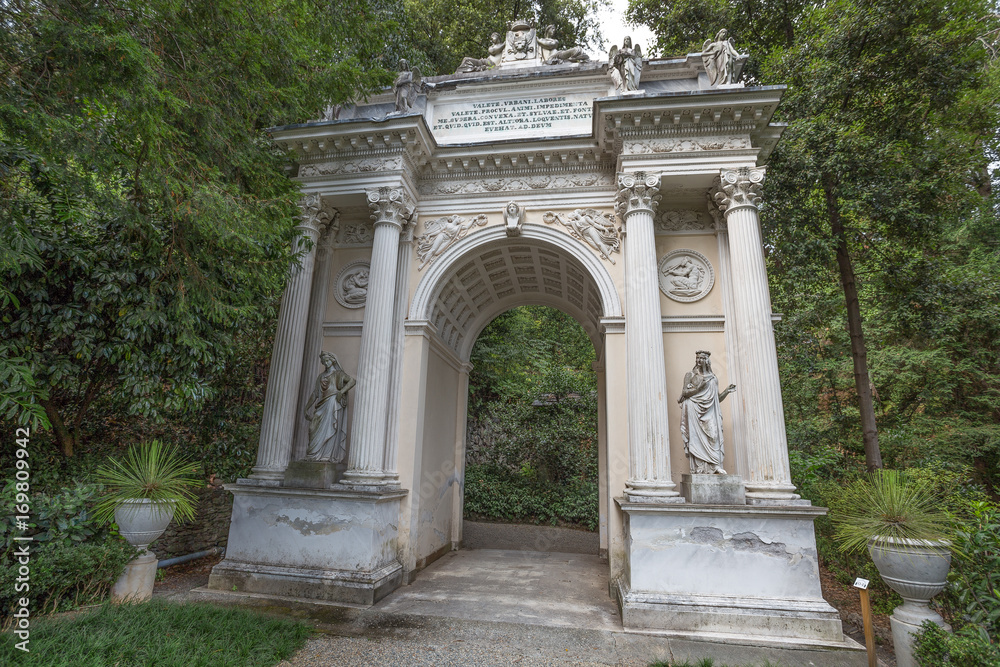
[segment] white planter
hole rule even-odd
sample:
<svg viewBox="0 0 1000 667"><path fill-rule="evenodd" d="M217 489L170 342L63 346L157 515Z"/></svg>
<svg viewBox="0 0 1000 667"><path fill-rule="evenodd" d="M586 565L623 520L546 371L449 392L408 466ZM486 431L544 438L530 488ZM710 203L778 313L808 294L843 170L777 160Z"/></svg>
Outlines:
<svg viewBox="0 0 1000 667"><path fill-rule="evenodd" d="M174 502L155 503L146 499L134 499L125 501L115 512L115 520L119 527L119 531L123 538L134 546L144 551L148 545L163 533L173 516L175 506Z"/></svg>
<svg viewBox="0 0 1000 667"><path fill-rule="evenodd" d="M147 550L148 545L163 533L173 516L175 507L175 502L155 503L146 499L126 500L115 512L115 520L124 539L141 551L140 555L129 563L123 573L112 588L111 597L114 602L141 602L151 599L158 561L155 554Z"/></svg>
<svg viewBox="0 0 1000 667"><path fill-rule="evenodd" d="M921 624L927 619L949 630L951 629L938 614L929 608L929 600L946 586L951 557L948 543L888 538L869 541L869 552L883 580L904 599L904 603L895 609L890 619L897 662L897 667L919 667L913 656L913 634L919 631Z"/></svg>

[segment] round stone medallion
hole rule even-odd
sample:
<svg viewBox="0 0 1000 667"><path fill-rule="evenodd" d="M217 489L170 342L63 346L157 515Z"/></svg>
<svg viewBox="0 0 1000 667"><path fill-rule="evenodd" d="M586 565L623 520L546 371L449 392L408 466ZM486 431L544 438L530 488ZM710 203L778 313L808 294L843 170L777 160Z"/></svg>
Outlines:
<svg viewBox="0 0 1000 667"><path fill-rule="evenodd" d="M714 270L708 259L699 252L688 249L678 249L670 252L661 258L658 263L658 275L660 288L667 297L679 302L692 302L702 299L710 292L714 284Z"/></svg>
<svg viewBox="0 0 1000 667"><path fill-rule="evenodd" d="M367 260L356 260L345 265L338 274L335 281L335 297L342 306L353 309L364 307L367 299L370 266Z"/></svg>

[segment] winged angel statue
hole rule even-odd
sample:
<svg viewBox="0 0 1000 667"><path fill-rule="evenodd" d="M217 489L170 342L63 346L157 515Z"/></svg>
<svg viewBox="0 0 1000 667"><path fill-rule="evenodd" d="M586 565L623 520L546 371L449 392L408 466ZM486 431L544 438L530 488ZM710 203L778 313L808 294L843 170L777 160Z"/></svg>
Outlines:
<svg viewBox="0 0 1000 667"><path fill-rule="evenodd" d="M637 45L633 48L631 37L626 36L620 49L613 44L609 53L609 65L608 72L614 82L619 94L638 90L639 81L643 64L641 46Z"/></svg>
<svg viewBox="0 0 1000 667"><path fill-rule="evenodd" d="M466 236L472 228L487 225L488 219L486 215L482 214L470 220L458 215L451 215L432 220L425 223L425 233L421 236L416 238L416 251L418 258L421 263L417 270L422 270L446 250L450 245Z"/></svg>
<svg viewBox="0 0 1000 667"><path fill-rule="evenodd" d="M543 222L550 224L558 222L570 229L572 236L579 238L595 249L606 259L615 264L611 254L620 250L621 239L619 231L613 220L607 216L594 209L578 209L566 216L547 212L543 215Z"/></svg>
<svg viewBox="0 0 1000 667"><path fill-rule="evenodd" d="M420 71L415 67L411 68L406 59L401 59L399 64L400 70L394 83L395 103L395 113L407 113L414 107L422 82Z"/></svg>

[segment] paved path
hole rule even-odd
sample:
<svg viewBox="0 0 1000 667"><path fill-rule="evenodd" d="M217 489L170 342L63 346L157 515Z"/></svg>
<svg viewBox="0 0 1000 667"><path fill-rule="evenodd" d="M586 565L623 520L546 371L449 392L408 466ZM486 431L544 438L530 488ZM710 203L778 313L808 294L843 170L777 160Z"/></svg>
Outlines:
<svg viewBox="0 0 1000 667"><path fill-rule="evenodd" d="M599 533L575 529L549 526L477 522L465 520L463 524L463 549L491 549L550 552L597 555L599 551Z"/></svg>

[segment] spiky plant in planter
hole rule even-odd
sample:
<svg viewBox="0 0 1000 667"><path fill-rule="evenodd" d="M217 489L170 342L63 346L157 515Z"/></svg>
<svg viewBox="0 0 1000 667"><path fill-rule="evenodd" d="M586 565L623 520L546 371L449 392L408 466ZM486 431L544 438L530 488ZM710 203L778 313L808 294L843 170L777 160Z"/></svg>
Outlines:
<svg viewBox="0 0 1000 667"><path fill-rule="evenodd" d="M838 502L831 504L831 519L835 527L835 538L843 552L860 552L866 547L883 580L905 600L890 618L898 666L905 667L916 664L912 656L913 636L926 619L947 628L941 616L929 608L929 599L945 588L950 563L953 531L949 518L932 486L926 481L908 477L903 471L877 470L871 475L848 486Z"/></svg>
<svg viewBox="0 0 1000 667"><path fill-rule="evenodd" d="M130 563L112 591L112 598L118 600L146 600L151 596L157 561L155 556L147 550L148 545L163 533L173 516L186 520L193 518L196 500L194 490L201 482L196 476L197 464L186 461L174 447L154 440L147 443L130 447L122 460L112 458L97 470L96 480L108 488L97 505L95 515L102 522L115 521L123 538L141 551L141 555Z"/></svg>

